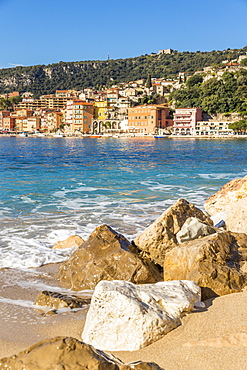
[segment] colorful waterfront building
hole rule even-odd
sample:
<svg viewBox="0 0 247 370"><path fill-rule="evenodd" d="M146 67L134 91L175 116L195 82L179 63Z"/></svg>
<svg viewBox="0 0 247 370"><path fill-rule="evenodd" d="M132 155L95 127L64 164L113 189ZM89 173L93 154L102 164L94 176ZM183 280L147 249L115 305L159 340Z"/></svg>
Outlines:
<svg viewBox="0 0 247 370"><path fill-rule="evenodd" d="M197 122L202 120L202 109L200 108L177 108L176 110L175 108L173 131L174 135L195 135L196 133L196 126Z"/></svg>
<svg viewBox="0 0 247 370"><path fill-rule="evenodd" d="M3 120L5 117L9 117L10 115L10 111L6 110L1 110L0 113L0 130L3 130L4 126Z"/></svg>
<svg viewBox="0 0 247 370"><path fill-rule="evenodd" d="M27 132L34 132L40 129L40 117L34 116L30 116L32 117L26 117L23 121L22 131Z"/></svg>
<svg viewBox="0 0 247 370"><path fill-rule="evenodd" d="M112 108L110 106L108 102L109 101L104 100L102 101L95 101L94 104L94 118L97 119L102 120L106 120L106 119L110 117L108 117Z"/></svg>
<svg viewBox="0 0 247 370"><path fill-rule="evenodd" d="M2 130L7 131L14 131L15 129L15 117L8 116L4 116L6 117L3 117L2 122Z"/></svg>
<svg viewBox="0 0 247 370"><path fill-rule="evenodd" d="M55 109L40 109L35 112L36 116L40 117L40 131L45 132L51 132L55 131L60 128L60 127L64 122L64 116L62 111Z"/></svg>
<svg viewBox="0 0 247 370"><path fill-rule="evenodd" d="M72 132L79 131L83 133L90 133L93 118L94 114L94 107L92 103L89 103L78 99L76 100L71 100L67 102L65 120L66 125L69 125L71 129L70 131Z"/></svg>
<svg viewBox="0 0 247 370"><path fill-rule="evenodd" d="M170 108L165 105L142 105L138 106L132 107L128 109L128 119L129 131L144 134L156 134L162 131L170 132L173 125L173 121L170 115Z"/></svg>

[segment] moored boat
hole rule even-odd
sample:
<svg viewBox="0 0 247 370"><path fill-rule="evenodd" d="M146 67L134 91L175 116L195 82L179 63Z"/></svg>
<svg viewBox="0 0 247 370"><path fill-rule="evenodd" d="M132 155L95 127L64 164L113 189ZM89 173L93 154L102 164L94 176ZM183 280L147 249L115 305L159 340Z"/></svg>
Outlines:
<svg viewBox="0 0 247 370"><path fill-rule="evenodd" d="M169 135L154 135L153 137L158 139L161 138L169 138Z"/></svg>

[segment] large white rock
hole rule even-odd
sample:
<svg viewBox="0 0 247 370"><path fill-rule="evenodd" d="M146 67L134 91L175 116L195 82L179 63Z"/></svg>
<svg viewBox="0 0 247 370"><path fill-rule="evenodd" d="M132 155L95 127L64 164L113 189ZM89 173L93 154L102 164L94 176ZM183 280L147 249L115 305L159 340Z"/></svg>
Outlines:
<svg viewBox="0 0 247 370"><path fill-rule="evenodd" d="M181 245L181 243L199 238L201 236L205 236L211 234L216 233L216 230L212 227L202 222L195 217L189 217L185 222L180 230L176 235L177 240Z"/></svg>
<svg viewBox="0 0 247 370"><path fill-rule="evenodd" d="M95 348L110 351L117 351L124 350L130 351L137 350L159 339L164 335L181 324L181 317L184 312L190 312L193 308L195 302L200 301L200 288L195 282L186 280L161 282L154 284L137 285L124 281L117 280L113 281L101 281L96 287L92 299L90 308L87 314L85 326L82 335L83 341L94 346Z"/></svg>

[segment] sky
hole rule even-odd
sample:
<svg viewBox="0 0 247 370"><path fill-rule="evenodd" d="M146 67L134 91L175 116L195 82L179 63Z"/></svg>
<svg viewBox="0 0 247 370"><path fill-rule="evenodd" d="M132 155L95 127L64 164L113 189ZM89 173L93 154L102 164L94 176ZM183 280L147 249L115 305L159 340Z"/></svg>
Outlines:
<svg viewBox="0 0 247 370"><path fill-rule="evenodd" d="M115 59L123 59L153 53L157 53L159 49L171 48L180 51L205 51L241 48L247 45L247 0L113 0L0 0L0 29L1 39L0 68L7 68L21 65L25 66L74 61Z"/></svg>

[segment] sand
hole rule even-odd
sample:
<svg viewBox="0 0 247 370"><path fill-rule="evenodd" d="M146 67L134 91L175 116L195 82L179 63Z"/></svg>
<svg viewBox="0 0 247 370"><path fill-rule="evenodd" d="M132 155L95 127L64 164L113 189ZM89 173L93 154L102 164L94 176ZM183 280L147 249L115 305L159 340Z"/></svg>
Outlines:
<svg viewBox="0 0 247 370"><path fill-rule="evenodd" d="M220 297L207 301L205 311L190 313L182 319L182 325L166 335L160 340L138 351L130 352L114 352L116 356L126 363L138 360L158 363L164 370L189 369L197 370L204 369L225 370L236 369L247 370L247 345L246 341L247 327L247 288L243 292ZM44 339L56 336L71 336L80 340L85 319L86 309L75 312L68 312L58 315L46 316L31 306L39 291L47 289L47 285L56 290L57 282L53 277L56 266L48 266L42 269L32 270L22 272L8 269L0 270L1 287L0 292L0 358L15 354ZM234 336L237 333L243 333Z"/></svg>

